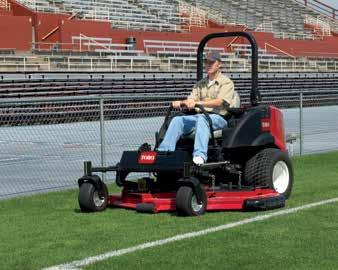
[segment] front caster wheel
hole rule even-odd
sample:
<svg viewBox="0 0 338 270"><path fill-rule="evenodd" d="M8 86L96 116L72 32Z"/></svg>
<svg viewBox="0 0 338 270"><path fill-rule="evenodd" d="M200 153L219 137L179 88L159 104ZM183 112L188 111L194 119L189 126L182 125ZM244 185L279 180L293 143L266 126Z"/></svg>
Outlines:
<svg viewBox="0 0 338 270"><path fill-rule="evenodd" d="M206 210L207 202L206 194L203 190L202 195L202 197L200 202L198 202L197 197L192 188L188 186L182 186L178 189L176 197L176 210L178 214L178 215L185 216L199 216L204 214Z"/></svg>
<svg viewBox="0 0 338 270"><path fill-rule="evenodd" d="M92 183L88 182L86 182L81 185L78 197L79 205L82 211L85 212L96 212L105 210L107 206L108 202L108 191L107 187L104 183L100 183L100 187L98 190Z"/></svg>

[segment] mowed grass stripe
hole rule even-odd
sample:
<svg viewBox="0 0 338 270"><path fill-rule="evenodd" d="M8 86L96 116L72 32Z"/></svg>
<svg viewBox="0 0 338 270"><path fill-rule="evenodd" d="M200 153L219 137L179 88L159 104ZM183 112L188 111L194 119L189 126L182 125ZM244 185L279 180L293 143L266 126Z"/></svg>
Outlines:
<svg viewBox="0 0 338 270"><path fill-rule="evenodd" d="M77 261L49 268L45 268L45 270L67 270L80 269L80 267L86 266L94 263L106 260L113 257L117 257L138 251L150 248L163 246L175 242L180 241L203 236L213 233L218 232L237 227L256 222L263 221L276 217L292 214L301 211L328 204L337 203L338 201L338 197L335 198L318 202L304 205L298 207L281 210L266 214L263 214L252 218L246 219L231 223L220 225L222 226L212 227L204 230L182 234L176 235L176 236L151 242L144 243L136 246L123 249L115 250L107 253L94 256Z"/></svg>
<svg viewBox="0 0 338 270"><path fill-rule="evenodd" d="M80 213L77 201L78 190L61 192L16 199L0 202L0 269L37 269L82 259L111 251L171 237L175 235L196 231L229 223L256 216L263 213L223 212L211 212L201 217L195 218L180 218L171 213L165 213L154 215L145 215L122 209L109 209L102 213L86 214ZM336 197L338 188L338 152L294 158L295 180L294 191L286 207L295 207L304 204Z"/></svg>
<svg viewBox="0 0 338 270"><path fill-rule="evenodd" d="M93 264L83 268L83 270L124 269L170 270L177 269L218 269L231 270L235 269L248 270L256 269L267 270L275 269L302 270L314 269L331 270L338 268L338 255L337 251L338 235L337 229L338 225L338 204L331 204L298 212L294 214L245 225L226 231L222 231L183 241L175 242L159 247L140 251Z"/></svg>

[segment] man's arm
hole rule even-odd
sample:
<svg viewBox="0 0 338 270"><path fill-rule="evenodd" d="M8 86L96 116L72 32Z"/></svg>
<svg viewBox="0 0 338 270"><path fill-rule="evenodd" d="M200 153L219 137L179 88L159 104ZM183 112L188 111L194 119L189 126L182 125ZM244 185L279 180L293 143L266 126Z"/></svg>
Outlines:
<svg viewBox="0 0 338 270"><path fill-rule="evenodd" d="M205 107L214 108L219 108L223 103L223 99L214 99L206 101L195 101L194 99L188 98L188 99L180 101L174 101L173 104L174 107L177 108L184 106L189 107L187 108L192 109L194 108L196 104L199 104ZM176 105L177 107L174 106ZM174 104L175 103L177 104Z"/></svg>
<svg viewBox="0 0 338 270"><path fill-rule="evenodd" d="M216 98L218 99L214 99L206 101L200 101L195 103L198 104L199 104L205 107L214 108L218 108L222 106L223 104L223 99L222 99Z"/></svg>
<svg viewBox="0 0 338 270"><path fill-rule="evenodd" d="M185 100L177 101L173 102L173 106L176 108L179 108L183 106L187 106L189 109L193 109L197 103L205 107L212 108L219 108L223 106L225 100L228 104L232 104L232 102L234 94L234 87L233 83L230 81L226 84L221 86L220 92L216 99L209 100L205 101L200 101L196 94L196 91L194 94L194 89L191 95Z"/></svg>
<svg viewBox="0 0 338 270"><path fill-rule="evenodd" d="M177 109L183 107L181 106L186 106L190 109L194 108L195 105L198 100L200 100L199 96L198 85L199 84L195 84L195 85L192 90L191 94L186 98L188 99L176 101L172 102L172 106Z"/></svg>

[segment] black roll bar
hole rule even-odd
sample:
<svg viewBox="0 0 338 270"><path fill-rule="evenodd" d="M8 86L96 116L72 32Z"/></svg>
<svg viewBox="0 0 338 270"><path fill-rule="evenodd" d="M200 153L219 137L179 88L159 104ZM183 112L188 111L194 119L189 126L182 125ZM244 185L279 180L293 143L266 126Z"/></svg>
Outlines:
<svg viewBox="0 0 338 270"><path fill-rule="evenodd" d="M258 87L258 48L257 43L254 37L251 33L245 32L223 32L219 33L212 33L204 37L201 41L198 47L197 56L197 82L203 78L203 54L204 48L206 44L209 40L217 38L232 37L244 37L250 42L251 46L251 50L252 52L251 57L252 71L251 69L252 77L252 84L250 98L252 106L257 106L261 100L261 96Z"/></svg>

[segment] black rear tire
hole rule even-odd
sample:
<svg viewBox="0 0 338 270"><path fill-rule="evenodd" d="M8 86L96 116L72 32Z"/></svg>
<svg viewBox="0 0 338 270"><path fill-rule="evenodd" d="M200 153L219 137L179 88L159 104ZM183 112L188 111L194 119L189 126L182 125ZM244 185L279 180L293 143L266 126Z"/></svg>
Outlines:
<svg viewBox="0 0 338 270"><path fill-rule="evenodd" d="M78 200L81 211L86 212L96 212L105 210L107 206L108 202L108 191L107 186L103 183L101 183L101 187L98 191L96 188L93 184L89 182L86 182L81 185L78 197Z"/></svg>
<svg viewBox="0 0 338 270"><path fill-rule="evenodd" d="M293 171L291 162L288 154L278 149L271 148L267 148L259 152L251 158L248 161L245 166L244 177L243 184L248 186L257 187L266 187L273 188L277 193L284 195L287 199L290 195L292 190L293 182Z"/></svg>
<svg viewBox="0 0 338 270"><path fill-rule="evenodd" d="M196 195L191 187L187 186L181 186L178 190L176 196L176 210L179 216L199 216L204 214L206 210L207 202L207 200L205 192L202 193L201 203L199 204L197 201L197 199Z"/></svg>

